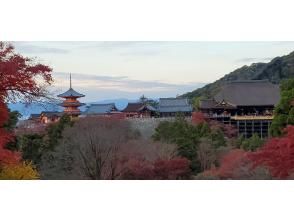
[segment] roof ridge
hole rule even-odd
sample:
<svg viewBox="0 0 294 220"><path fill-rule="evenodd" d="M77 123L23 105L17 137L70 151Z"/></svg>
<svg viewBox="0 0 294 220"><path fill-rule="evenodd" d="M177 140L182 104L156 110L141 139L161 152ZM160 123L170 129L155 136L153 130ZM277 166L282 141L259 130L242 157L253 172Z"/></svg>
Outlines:
<svg viewBox="0 0 294 220"><path fill-rule="evenodd" d="M94 104L90 104L90 106L97 106L110 105L115 105L115 103L92 103Z"/></svg>

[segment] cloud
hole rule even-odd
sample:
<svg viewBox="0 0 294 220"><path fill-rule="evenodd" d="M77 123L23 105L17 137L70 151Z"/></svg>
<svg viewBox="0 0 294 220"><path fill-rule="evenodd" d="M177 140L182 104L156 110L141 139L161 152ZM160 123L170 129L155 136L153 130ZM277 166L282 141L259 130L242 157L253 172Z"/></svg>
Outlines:
<svg viewBox="0 0 294 220"><path fill-rule="evenodd" d="M174 97L179 94L182 94L186 92L191 91L204 85L204 83L197 83L199 82L190 83L174 84L165 82L157 81L149 81L137 80L131 79L125 76L111 76L79 74L72 74L73 84L74 89L86 95L86 99L89 101L96 101L100 99L127 98L134 99L132 98L137 98L143 94L147 96L152 98L167 97ZM59 89L60 92L68 89L69 85L69 74L63 73L54 73L53 76L55 80L54 86Z"/></svg>
<svg viewBox="0 0 294 220"><path fill-rule="evenodd" d="M27 42L13 42L14 45L17 50L23 53L40 54L66 54L70 52L69 50L61 49L60 48L48 47L33 45Z"/></svg>
<svg viewBox="0 0 294 220"><path fill-rule="evenodd" d="M256 58L250 57L246 57L248 58L242 58L235 61L238 63L249 63L264 62L268 62L272 60L273 59L272 57Z"/></svg>
<svg viewBox="0 0 294 220"><path fill-rule="evenodd" d="M103 50L103 52L114 52L121 56L156 56L160 54L166 50L164 46L169 44L171 42L155 41L102 41L98 42L87 42L80 44L79 41L76 45L80 49L96 49Z"/></svg>

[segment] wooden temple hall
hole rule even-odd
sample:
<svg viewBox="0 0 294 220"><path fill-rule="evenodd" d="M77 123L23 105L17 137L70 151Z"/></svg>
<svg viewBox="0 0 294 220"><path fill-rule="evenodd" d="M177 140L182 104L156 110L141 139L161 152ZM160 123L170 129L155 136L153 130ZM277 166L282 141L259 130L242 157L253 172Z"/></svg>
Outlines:
<svg viewBox="0 0 294 220"><path fill-rule="evenodd" d="M275 105L279 102L280 94L279 86L264 80L252 80L248 81L235 81L226 83L212 99L200 100L200 104L199 108L208 118L232 125L236 126L240 134L247 138L251 137L255 133L259 135L262 138L269 136L269 130L273 117L273 112Z"/></svg>

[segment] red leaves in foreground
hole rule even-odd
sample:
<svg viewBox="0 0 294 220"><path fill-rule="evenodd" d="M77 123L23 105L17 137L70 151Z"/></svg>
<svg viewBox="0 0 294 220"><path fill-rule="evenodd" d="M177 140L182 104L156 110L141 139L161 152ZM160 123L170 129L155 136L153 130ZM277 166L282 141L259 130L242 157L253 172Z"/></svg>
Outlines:
<svg viewBox="0 0 294 220"><path fill-rule="evenodd" d="M23 56L19 54L15 53L14 48L12 45L4 42L0 42L0 102L4 102L6 98L7 99L15 100L18 98L23 98L27 100L31 101L33 97L38 97L42 96L44 92L43 87L37 79L38 78L42 79L46 84L50 84L52 82L52 78L50 73L52 70L50 67L34 62L34 60Z"/></svg>
<svg viewBox="0 0 294 220"><path fill-rule="evenodd" d="M262 148L256 152L248 156L254 162L254 166L263 165L270 170L272 176L278 178L283 179L288 177L294 173L294 126L288 126L285 130L286 135L282 137L276 138L272 138L268 140Z"/></svg>
<svg viewBox="0 0 294 220"><path fill-rule="evenodd" d="M20 154L9 151L5 147L12 137L3 127L5 123L8 119L8 112L7 107L5 103L9 100L15 101L19 99L23 99L20 101L31 101L35 98L41 97L45 95L44 85L40 84L41 80L36 79L42 79L46 84L50 84L52 80L50 72L51 72L51 68L42 64L36 63L31 59L15 53L14 48L12 45L4 42L0 42L0 165L10 163L17 163L20 159Z"/></svg>
<svg viewBox="0 0 294 220"><path fill-rule="evenodd" d="M5 104L0 102L0 165L3 164L14 164L18 162L20 158L20 154L18 153L13 152L4 148L7 143L11 140L12 136L12 135L7 132L3 127L4 123L7 121L8 117L8 112L7 108Z"/></svg>
<svg viewBox="0 0 294 220"><path fill-rule="evenodd" d="M257 167L263 167L269 170L272 177L279 179L286 179L294 175L294 126L288 126L285 130L285 136L276 138L272 138L267 141L260 149L255 152L247 152L240 149L236 149L232 150L226 155L225 155L221 161L220 167L209 170L202 173L206 176L214 176L218 177L222 179L231 179L238 178L238 172L242 171L247 169L247 175Z"/></svg>
<svg viewBox="0 0 294 220"><path fill-rule="evenodd" d="M211 169L212 170L205 171L204 174L206 176L216 176L220 178L221 179L229 179L233 178L234 174L235 174L235 170L239 168L240 167L245 166L246 162L247 162L247 158L246 158L248 153L243 150L239 149L234 149L232 150L222 158L220 167Z"/></svg>
<svg viewBox="0 0 294 220"><path fill-rule="evenodd" d="M178 157L168 160L159 159L153 162L146 161L142 160L134 160L130 161L127 167L127 170L125 174L123 179L152 180L172 180L184 178L188 176L190 172L190 167L189 169L190 162L185 158Z"/></svg>

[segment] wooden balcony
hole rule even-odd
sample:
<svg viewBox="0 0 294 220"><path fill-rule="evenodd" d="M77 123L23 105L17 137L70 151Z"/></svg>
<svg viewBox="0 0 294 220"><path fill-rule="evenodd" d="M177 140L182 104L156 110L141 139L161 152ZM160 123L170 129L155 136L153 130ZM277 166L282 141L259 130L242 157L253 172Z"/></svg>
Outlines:
<svg viewBox="0 0 294 220"><path fill-rule="evenodd" d="M242 116L232 116L231 119L236 120L240 120L238 121L245 120L273 120L274 116L272 115L262 116L264 115L259 115L253 116L246 115Z"/></svg>

